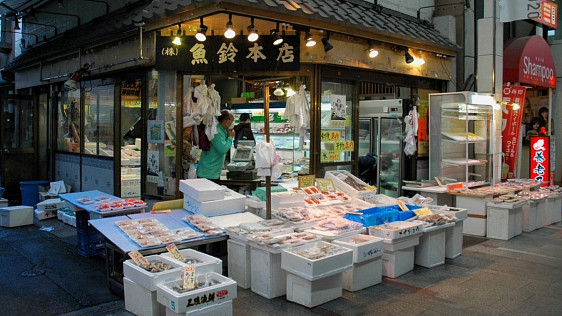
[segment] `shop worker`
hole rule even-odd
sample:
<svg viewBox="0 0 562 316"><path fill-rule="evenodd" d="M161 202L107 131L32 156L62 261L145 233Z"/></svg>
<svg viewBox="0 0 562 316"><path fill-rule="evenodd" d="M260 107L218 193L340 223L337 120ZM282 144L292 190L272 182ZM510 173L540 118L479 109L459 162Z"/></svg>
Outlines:
<svg viewBox="0 0 562 316"><path fill-rule="evenodd" d="M200 158L197 169L197 178L206 178L218 184L223 167L226 155L232 145L235 134L233 129L234 125L234 118L232 113L227 110L222 110L220 116L217 117L218 123L217 128L217 132L210 143L210 149L207 151L203 151Z"/></svg>
<svg viewBox="0 0 562 316"><path fill-rule="evenodd" d="M238 140L254 140L254 136L251 127L250 119L251 119L250 115L247 113L242 113L240 116L240 123L235 126L234 129L235 132L234 147L237 148Z"/></svg>

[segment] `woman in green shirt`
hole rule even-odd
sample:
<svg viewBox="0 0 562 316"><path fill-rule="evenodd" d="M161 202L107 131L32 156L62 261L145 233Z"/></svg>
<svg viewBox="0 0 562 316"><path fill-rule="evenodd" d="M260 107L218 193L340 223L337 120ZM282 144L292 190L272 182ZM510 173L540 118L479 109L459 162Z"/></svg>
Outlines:
<svg viewBox="0 0 562 316"><path fill-rule="evenodd" d="M231 112L227 110L222 110L220 115L217 119L219 124L217 126L217 132L214 136L213 140L210 143L210 149L207 151L203 151L200 158L197 169L197 178L206 178L217 183L219 182L226 155L232 145L235 133L233 129L234 122L234 118Z"/></svg>

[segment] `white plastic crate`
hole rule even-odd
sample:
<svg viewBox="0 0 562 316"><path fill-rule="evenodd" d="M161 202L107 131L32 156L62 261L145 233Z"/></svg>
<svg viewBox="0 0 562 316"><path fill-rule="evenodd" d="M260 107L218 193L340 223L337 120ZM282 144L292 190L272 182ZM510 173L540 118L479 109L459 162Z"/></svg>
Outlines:
<svg viewBox="0 0 562 316"><path fill-rule="evenodd" d="M531 208L536 207L536 229L542 228L544 225L546 219L547 207L547 199L546 197L541 199L531 200Z"/></svg>
<svg viewBox="0 0 562 316"><path fill-rule="evenodd" d="M180 191L185 195L196 201L201 202L219 200L223 200L224 198L225 188L207 179L203 178L199 178L197 179L192 179L180 180Z"/></svg>
<svg viewBox="0 0 562 316"><path fill-rule="evenodd" d="M456 195L456 206L460 208L467 209L468 214L463 226L463 233L478 236L486 236L486 217L487 213L486 208L486 204L491 201L493 196L491 195L483 197L470 196Z"/></svg>
<svg viewBox="0 0 562 316"><path fill-rule="evenodd" d="M251 287L251 246L244 242L231 239L227 239L228 265L228 276L237 282L238 286L244 289L247 289Z"/></svg>
<svg viewBox="0 0 562 316"><path fill-rule="evenodd" d="M183 272L182 266L177 263L172 261L167 258L160 255L154 255L145 257L149 262L160 261L172 265L172 269L162 271L153 273L146 270L136 265L130 259L123 262L123 274L132 281L150 291L155 291L157 284L177 279L180 279Z"/></svg>
<svg viewBox="0 0 562 316"><path fill-rule="evenodd" d="M59 198L54 198L56 199L50 199L37 203L37 208L38 210L51 211L55 211L55 212L59 209L64 207L66 203Z"/></svg>
<svg viewBox="0 0 562 316"><path fill-rule="evenodd" d="M57 210L43 210L35 209L34 211L35 217L38 220L43 220L56 217L57 215Z"/></svg>
<svg viewBox="0 0 562 316"><path fill-rule="evenodd" d="M200 274L210 272L214 272L222 274L222 260L204 253L197 251L193 249L182 249L178 252L186 259L195 259L201 261L200 263L195 263L189 264L175 259L171 256L169 252L163 253L161 255L171 261L183 267L187 266L191 266L195 267L196 274Z"/></svg>
<svg viewBox="0 0 562 316"><path fill-rule="evenodd" d="M338 298L342 296L342 272L336 274L312 281L291 273L287 273L287 277L286 300L311 308Z"/></svg>
<svg viewBox="0 0 562 316"><path fill-rule="evenodd" d="M223 302L217 304L206 306L196 310L192 310L185 313L177 313L169 309L165 309L165 315L168 316L233 316L233 308L232 299L227 301Z"/></svg>
<svg viewBox="0 0 562 316"><path fill-rule="evenodd" d="M0 208L0 226L7 227L13 227L29 225L33 225L34 208L30 206L16 206L4 207Z"/></svg>
<svg viewBox="0 0 562 316"><path fill-rule="evenodd" d="M382 252L381 256L365 261L358 263L353 263L352 268L343 272L343 279L342 288L348 291L357 291L381 283L382 279Z"/></svg>
<svg viewBox="0 0 562 316"><path fill-rule="evenodd" d="M372 198L376 195L376 190L367 190L363 189L361 191L345 182L348 180L353 183L355 183L361 188L369 187L369 185L349 172L344 170L330 170L325 172L325 179L331 179L335 187L339 190L347 194L351 197L356 197L360 198L365 199L365 197Z"/></svg>
<svg viewBox="0 0 562 316"><path fill-rule="evenodd" d="M236 282L231 279L211 271L210 273L202 274L196 276L196 280L207 279L211 279L220 283L182 293L175 292L172 288L181 286L183 281L180 279L173 281L161 283L157 285L157 301L171 311L177 313L183 313L200 310L202 308L231 300L237 297L237 287Z"/></svg>
<svg viewBox="0 0 562 316"><path fill-rule="evenodd" d="M311 243L291 248L283 251L281 255L281 267L286 271L312 281L327 277L328 276L340 273L351 268L353 261L353 250L338 245L332 244L322 241ZM303 257L297 254L301 251L305 251L312 248L316 248L326 246L334 247L337 249L337 253L314 260Z"/></svg>
<svg viewBox="0 0 562 316"><path fill-rule="evenodd" d="M419 222L414 222L396 221L387 224L369 227L369 233L374 236L387 239L401 239L420 234L422 233L423 224Z"/></svg>
<svg viewBox="0 0 562 316"><path fill-rule="evenodd" d="M445 236L445 257L450 259L454 259L462 254L463 244L463 226L464 220L460 221L457 221L454 226L446 229Z"/></svg>
<svg viewBox="0 0 562 316"><path fill-rule="evenodd" d="M383 255L384 249L384 242L383 238L378 237L369 235L364 235L360 234L334 240L333 243L343 246L353 251L353 263L358 263L371 260L379 257Z"/></svg>
<svg viewBox="0 0 562 316"><path fill-rule="evenodd" d="M159 316L165 314L165 307L157 302L156 296L156 291L150 291L132 281L128 278L124 277L123 280L124 293L125 309L130 312L138 316Z"/></svg>
<svg viewBox="0 0 562 316"><path fill-rule="evenodd" d="M392 252L385 251L382 258L382 272L383 276L392 278L396 278L412 270L414 266L414 246L404 249Z"/></svg>
<svg viewBox="0 0 562 316"><path fill-rule="evenodd" d="M522 209L524 204L529 203L526 201L519 203L488 203L487 208L488 208L487 223L487 237L505 240L508 240L518 235L522 232Z"/></svg>
<svg viewBox="0 0 562 316"><path fill-rule="evenodd" d="M431 268L445 263L445 250L446 228L455 226L455 222L451 222L443 225L435 226L424 228L424 233L419 238L419 244L415 248L415 252L414 263L422 267Z"/></svg>
<svg viewBox="0 0 562 316"><path fill-rule="evenodd" d="M246 196L229 189L223 190L223 198L215 200L202 202L188 196L184 196L184 203L183 208L194 213L209 216L215 216L235 213L244 212L246 203Z"/></svg>
<svg viewBox="0 0 562 316"><path fill-rule="evenodd" d="M281 267L281 253L275 253L269 252L261 248L255 247L252 244L251 249L251 266L250 270L251 274L250 280L251 284L251 290L256 293L266 298L270 299L285 295L286 293L286 272Z"/></svg>
<svg viewBox="0 0 562 316"><path fill-rule="evenodd" d="M525 232L530 232L536 229L536 217L537 219L536 212L536 207L531 207L531 205L530 200L529 202L523 205L522 208L522 230Z"/></svg>

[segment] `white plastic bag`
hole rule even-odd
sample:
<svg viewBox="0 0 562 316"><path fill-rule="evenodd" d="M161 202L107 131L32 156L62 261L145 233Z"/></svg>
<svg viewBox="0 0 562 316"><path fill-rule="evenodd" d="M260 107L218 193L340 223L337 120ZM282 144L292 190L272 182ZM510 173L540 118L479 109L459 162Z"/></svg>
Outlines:
<svg viewBox="0 0 562 316"><path fill-rule="evenodd" d="M189 169L187 177L189 179L196 179L197 177L196 172L196 168L194 164L190 164L189 167Z"/></svg>
<svg viewBox="0 0 562 316"><path fill-rule="evenodd" d="M416 138L418 130L418 119L419 115L417 111L417 107L415 105L409 113L405 120L406 125L405 130L406 135L404 139L405 143L404 152L405 154L410 156L415 154L417 150Z"/></svg>

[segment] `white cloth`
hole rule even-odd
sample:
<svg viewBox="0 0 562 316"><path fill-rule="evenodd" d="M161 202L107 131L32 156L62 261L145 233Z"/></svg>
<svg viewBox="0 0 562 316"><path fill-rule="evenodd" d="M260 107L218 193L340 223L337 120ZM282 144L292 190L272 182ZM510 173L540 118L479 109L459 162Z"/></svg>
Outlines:
<svg viewBox="0 0 562 316"><path fill-rule="evenodd" d="M298 92L292 96L287 99L285 111L283 118L289 120L290 123L298 130L309 127L310 105L307 99L305 90L307 86L301 85Z"/></svg>
<svg viewBox="0 0 562 316"><path fill-rule="evenodd" d="M280 157L276 154L275 146L272 142L268 143L264 140L256 145L255 152L255 164L258 169L257 174L260 176L272 176L272 168L280 161ZM276 176L279 177L279 175Z"/></svg>
<svg viewBox="0 0 562 316"><path fill-rule="evenodd" d="M405 119L406 126L405 131L406 134L404 140L405 141L404 152L407 155L413 155L416 153L417 149L416 137L418 132L418 121L419 115L417 111L417 107L415 105Z"/></svg>

